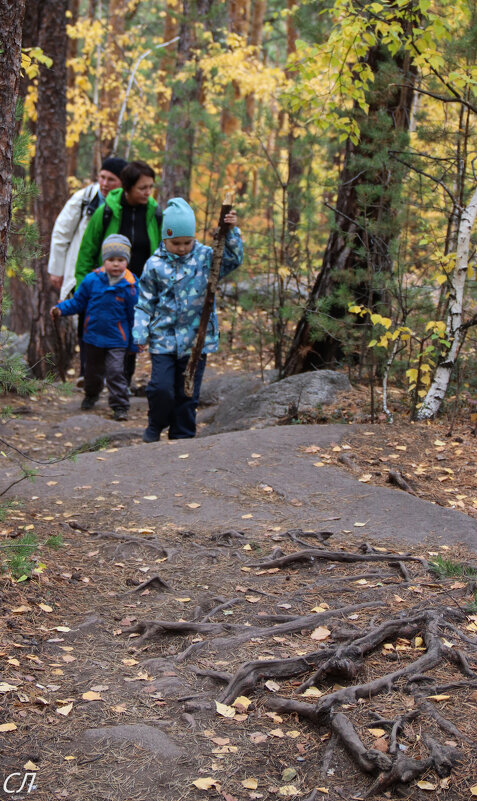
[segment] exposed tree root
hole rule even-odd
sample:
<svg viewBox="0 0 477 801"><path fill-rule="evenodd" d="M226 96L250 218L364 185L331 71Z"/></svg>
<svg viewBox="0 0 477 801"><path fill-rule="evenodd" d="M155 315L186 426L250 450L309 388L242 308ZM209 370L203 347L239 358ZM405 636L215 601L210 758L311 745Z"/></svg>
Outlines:
<svg viewBox="0 0 477 801"><path fill-rule="evenodd" d="M363 543L359 552L331 551L308 545L307 538L320 539L322 532L304 532L292 529L285 535L305 548L289 556L277 547L268 559L247 565L265 569L324 560L337 563L388 563L388 571L383 573L378 566L356 576L327 577L327 590L341 592L347 589L343 584L364 578L379 579L379 588L372 587L373 600L302 615L273 613L276 596L252 586L250 590L272 600L271 612L254 619L262 625L237 624L211 621L228 607L243 602L244 596L228 599L219 596L202 600L197 606L190 621L145 620L124 631L141 635L133 644L140 647L152 639L175 635L197 635L183 650L167 657L174 667L200 653L221 655L250 642L260 654L260 645L269 637L286 644L286 653L293 653L293 645L282 636L299 632L305 635L317 627L334 622L314 651L281 658L260 658L244 662L234 675L214 669L213 658L202 667L191 665L190 670L197 676L225 685L220 695L192 694L182 697L186 712L214 711L216 698L226 704L232 704L238 696L250 695L268 679L286 680L301 677L301 685L294 681L287 689L300 694L312 687L321 688L322 695L318 699L287 697L269 693L261 700L267 708L284 715L298 715L316 728L332 733L321 763L326 776L338 744L368 778L365 797L382 794L390 787L411 783L433 769L439 777L446 777L461 758L461 752L451 745L441 743L426 731L425 721L432 721L433 732L439 729L464 746L471 742L467 734L438 710L430 697L451 688L467 690L477 684L477 672L468 656L475 644L464 634L462 638L469 646L452 649L443 636L447 628L462 636L459 626L466 614L456 601L457 608L437 605L435 592L428 606L420 596L415 607L386 618L393 604L392 595L387 597L387 609L380 599L384 577L401 588L416 580L407 566L410 561L428 570L427 560L408 554L379 553L368 543ZM381 694L385 705L391 693L401 694L405 708L402 712L382 715L369 711L374 726L384 727L383 741L377 740L371 748L363 716L366 702ZM453 668L448 685L438 686L436 676L429 672L449 662ZM300 573L288 597L302 604L306 597ZM354 612L378 608L378 612L364 624ZM418 719L420 742L410 729ZM307 588L321 586L322 573L314 585L311 581ZM332 787L336 794L348 800L339 787ZM314 790L307 801L319 798L319 792ZM386 665L378 676L376 664ZM280 577L273 576L273 588ZM411 641L419 635L423 642ZM463 680L455 679L458 670ZM378 659L368 660L373 653Z"/></svg>
<svg viewBox="0 0 477 801"><path fill-rule="evenodd" d="M428 616L423 612L410 617L400 617L387 621L376 629L357 638L354 632L352 642L337 646L323 648L304 657L279 660L258 660L245 663L237 672L229 686L225 690L221 700L225 703L229 703L255 686L261 678L281 678L297 676L319 665L319 669L299 687L298 692L302 692L308 687L316 683L321 677L331 673L342 678L352 678L356 676L363 656L382 643L398 635L409 637L418 632ZM302 619L294 618L301 621L300 628L304 628Z"/></svg>
<svg viewBox="0 0 477 801"><path fill-rule="evenodd" d="M305 541L308 539L314 539L320 542L325 542L335 533L330 531L310 532L305 532L301 529L293 529L286 532L284 535L290 538L292 542L307 547L311 547L308 542Z"/></svg>
<svg viewBox="0 0 477 801"><path fill-rule="evenodd" d="M202 623L183 621L179 622L163 621L143 621L122 631L126 634L138 633L142 636L135 642L139 648L148 639L160 637L167 633L185 633L214 634L230 631L235 633L225 638L217 637L211 640L194 643L186 650L190 653L206 647L218 651L226 650L253 639L260 639L313 628L333 618L347 615L365 608L375 608L379 606L379 601L350 605L328 610L322 612L293 618L292 620L268 627L256 627L236 624L222 623ZM178 661L184 661L184 652L175 656Z"/></svg>
<svg viewBox="0 0 477 801"><path fill-rule="evenodd" d="M125 533L92 531L82 526L75 521L68 521L68 525L73 529L88 533L90 537L97 539L116 539L125 544L133 544L137 546L149 547L164 556L168 558L175 554L176 549L168 549L157 540L146 537L135 537Z"/></svg>
<svg viewBox="0 0 477 801"><path fill-rule="evenodd" d="M309 550L294 553L276 558L272 558L259 562L249 562L246 566L264 569L277 567L279 568L286 567L291 564L302 562L308 562L312 563L318 560L327 560L337 562L351 563L356 562L383 561L390 563L395 562L411 561L418 562L427 568L427 564L424 559L406 554L402 554L398 555L394 554L368 553L364 554L341 551L330 551L310 548Z"/></svg>
<svg viewBox="0 0 477 801"><path fill-rule="evenodd" d="M421 700L419 704L420 709L435 720L440 728L449 735L465 742L473 742L463 734L452 722L441 716L433 704L428 701Z"/></svg>
<svg viewBox="0 0 477 801"><path fill-rule="evenodd" d="M141 583L132 589L128 591L123 594L125 596L135 593L139 593L144 591L146 589L153 589L160 592L167 591L171 589L167 583L161 579L159 575L154 575L145 581Z"/></svg>
<svg viewBox="0 0 477 801"><path fill-rule="evenodd" d="M443 643L439 633L444 624L443 615L450 610L429 609L417 613L411 618L402 617L385 622L375 630L343 645L329 648L302 658L305 662L316 663L317 657L323 661L315 674L298 688L298 693L327 675L330 668L343 668L346 678L353 680L356 674L356 662L385 640L402 636L404 626L408 638L421 629L427 646L426 652L412 662L394 671L362 684L348 686L327 694L315 704L277 696L267 697L264 704L277 712L297 714L317 726L328 724L353 760L363 772L378 776L367 792L366 798L395 784L405 784L417 778L432 766L440 777L447 776L461 758L460 751L450 746L443 745L425 733L421 737L431 755L426 759L416 760L402 755L398 748L397 737L404 724L423 713L433 718L446 733L465 742L471 742L452 722L447 720L427 700L419 699L419 708L400 716L394 721L382 720L378 715L376 723L391 728L387 755L378 750L366 748L348 717L338 709L341 704L352 705L360 699L369 698L384 691L391 691L398 680L407 677L416 684L427 678L424 672L438 665L446 657L449 650ZM281 664L263 662L249 663L243 666L226 689L224 698L229 698L232 693L267 675L270 668L277 676L281 667L284 676L286 662L296 662L292 667L298 672L300 666L297 660L283 660ZM466 660L455 660L465 674L469 670ZM472 682L462 682L467 688Z"/></svg>
<svg viewBox="0 0 477 801"><path fill-rule="evenodd" d="M388 475L387 482L415 496L416 493L409 484L404 478L399 470L395 469L389 469Z"/></svg>
<svg viewBox="0 0 477 801"><path fill-rule="evenodd" d="M342 712L337 712L331 716L331 728L334 733L340 740L352 758L364 772L370 773L374 773L378 770L383 771L389 771L392 766L392 761L390 757L376 749L367 749L359 737L351 721Z"/></svg>

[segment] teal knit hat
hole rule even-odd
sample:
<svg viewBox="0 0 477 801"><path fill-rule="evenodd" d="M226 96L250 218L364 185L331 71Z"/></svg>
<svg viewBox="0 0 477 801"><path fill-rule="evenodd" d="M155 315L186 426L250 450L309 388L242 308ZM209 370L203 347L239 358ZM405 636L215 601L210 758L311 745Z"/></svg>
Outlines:
<svg viewBox="0 0 477 801"><path fill-rule="evenodd" d="M195 217L194 212L188 203L183 198L171 198L168 202L163 215L162 238L191 237L195 237Z"/></svg>

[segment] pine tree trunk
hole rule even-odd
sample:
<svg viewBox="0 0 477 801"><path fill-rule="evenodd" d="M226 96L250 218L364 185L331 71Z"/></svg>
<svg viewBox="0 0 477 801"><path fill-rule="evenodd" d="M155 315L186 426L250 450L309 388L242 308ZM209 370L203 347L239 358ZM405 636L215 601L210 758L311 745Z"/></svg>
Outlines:
<svg viewBox="0 0 477 801"><path fill-rule="evenodd" d="M5 320L8 329L18 334L29 332L33 311L33 287L15 275L8 278L8 293L10 304ZM30 48L38 45L39 6L38 0L30 0L25 6L22 33L22 48ZM20 229L25 217L33 213L31 208L26 207L18 210L16 214L16 225L11 231L10 240L13 247L21 247L22 243L14 228ZM20 135L23 126L27 127L28 134L34 139L36 127L35 121L30 119L25 120L19 114L16 125L16 135ZM30 80L25 70L20 77L18 102L23 104L29 90ZM14 165L14 175L23 179L26 177L26 169L20 165ZM30 176L30 180L33 181L33 172Z"/></svg>
<svg viewBox="0 0 477 801"><path fill-rule="evenodd" d="M66 150L65 145L66 123L66 54L67 50L66 21L67 0L42 0L40 12L39 45L45 54L53 59L52 68L41 66L38 83L37 132L35 163L35 175L39 194L35 201L35 217L38 225L43 256L35 262L36 279L34 312L28 356L29 363L35 375L44 378L52 369L47 357L54 355L57 350L57 343L54 330L48 314L50 307L57 302L57 293L51 288L47 271L49 242L54 223L66 200ZM66 352L70 358L72 351L71 342L66 342Z"/></svg>
<svg viewBox="0 0 477 801"><path fill-rule="evenodd" d="M79 140L67 149L67 177L77 177L78 164ZM71 15L69 22L70 25L75 25L78 19L79 11L79 0L69 0L68 4ZM69 38L67 48L67 62L76 57L78 53L78 40L73 38ZM75 73L71 66L67 66L67 91L73 89L75 82Z"/></svg>
<svg viewBox="0 0 477 801"><path fill-rule="evenodd" d="M8 240L12 209L13 143L15 132L15 112L18 95L21 63L21 40L22 24L25 11L25 0L2 0L0 7L0 329L2 322L2 312L6 262L8 253Z"/></svg>
<svg viewBox="0 0 477 801"><path fill-rule="evenodd" d="M259 51L261 47L263 35L263 30L266 8L266 0L254 0L251 15L249 39L249 43ZM255 95L252 93L245 98L246 116L245 130L252 130L255 111Z"/></svg>
<svg viewBox="0 0 477 801"><path fill-rule="evenodd" d="M103 78L103 92L100 103L102 112L107 114L107 120L103 127L101 138L101 154L103 158L113 153L118 111L121 105L121 78L117 70L117 64L124 58L120 43L125 31L125 24L127 12L127 2L123 0L110 0L108 15L108 31L106 47L106 60Z"/></svg>
<svg viewBox="0 0 477 801"><path fill-rule="evenodd" d="M396 141L408 131L413 94L414 72L410 69L408 59L397 56L393 61L383 48L376 46L369 51L367 61L376 77L369 99L368 116L360 121L361 137L357 145L347 139L335 210L334 219L323 258L321 269L316 279L303 314L296 328L294 338L285 364L284 375L288 376L309 370L336 366L343 358L345 342L338 334L330 335L321 331L319 336L313 331L313 319L321 299L333 297L342 285L351 287L356 301L372 308L382 300L382 295L374 288L373 278L376 273L390 273L392 263L390 247L397 232L393 220L396 214L394 198L402 182L404 170L386 156L376 168L370 158L382 144L379 140L384 119L389 127L384 144L385 153L397 146ZM364 207L360 199L360 189L366 185L379 187L382 194L368 207ZM326 310L331 320L339 320L345 316L346 308L337 301ZM391 84L388 72L392 66L395 71L396 85ZM356 275L367 275L366 280L357 280ZM376 235L369 234L369 229L380 232Z"/></svg>
<svg viewBox="0 0 477 801"><path fill-rule="evenodd" d="M188 200L190 195L190 189L193 160L197 111L200 101L202 78L198 68L194 77L185 81L176 82L173 88L168 115L168 125L163 160L162 180L159 195L159 203L164 206L168 199L175 196L180 196ZM199 23L207 27L207 17L215 0L182 0L182 19L179 30L179 39L177 53L177 70L181 70L193 56L195 37L194 27Z"/></svg>

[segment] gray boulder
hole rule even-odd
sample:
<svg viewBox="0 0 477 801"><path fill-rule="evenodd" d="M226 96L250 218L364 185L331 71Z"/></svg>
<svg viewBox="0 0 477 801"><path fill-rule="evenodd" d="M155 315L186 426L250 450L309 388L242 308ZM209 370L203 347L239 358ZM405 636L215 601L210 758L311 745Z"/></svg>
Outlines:
<svg viewBox="0 0 477 801"><path fill-rule="evenodd" d="M184 752L168 735L153 726L142 724L135 724L131 725L118 725L86 730L83 734L83 739L90 742L104 741L135 744L154 754L155 758L166 761L180 757Z"/></svg>
<svg viewBox="0 0 477 801"><path fill-rule="evenodd" d="M2 330L0 333L0 349L5 356L12 356L16 354L24 357L27 351L30 337L29 333L25 333L21 335L17 335L16 333L6 330Z"/></svg>
<svg viewBox="0 0 477 801"><path fill-rule="evenodd" d="M221 400L213 420L202 435L207 435L276 425L278 420L288 414L291 408L301 413L316 410L319 405L326 405L335 401L339 392L351 389L347 375L329 370L320 370L292 376L265 386L254 392L250 392L248 387L239 384L236 390L232 390Z"/></svg>

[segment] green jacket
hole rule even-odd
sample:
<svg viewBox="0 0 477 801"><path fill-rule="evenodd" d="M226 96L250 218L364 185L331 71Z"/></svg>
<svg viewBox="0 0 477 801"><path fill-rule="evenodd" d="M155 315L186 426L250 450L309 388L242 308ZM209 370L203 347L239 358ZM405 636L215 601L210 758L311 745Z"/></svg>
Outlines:
<svg viewBox="0 0 477 801"><path fill-rule="evenodd" d="M120 231L122 212L121 198L124 191L121 187L109 192L103 205L94 212L87 226L82 239L75 267L76 290L85 277L93 270L102 265L101 248L103 240L109 235ZM146 210L146 225L151 247L151 254L155 252L161 240L161 234L159 230L156 215L157 202L153 198L149 197ZM112 216L107 228L103 231L103 215L106 204L112 211Z"/></svg>

